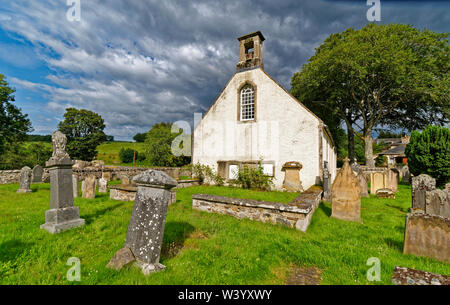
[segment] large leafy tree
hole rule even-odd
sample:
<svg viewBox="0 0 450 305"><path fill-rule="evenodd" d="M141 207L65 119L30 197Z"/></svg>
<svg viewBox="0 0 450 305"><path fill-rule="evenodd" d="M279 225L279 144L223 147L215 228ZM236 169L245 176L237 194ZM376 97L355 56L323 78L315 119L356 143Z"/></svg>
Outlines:
<svg viewBox="0 0 450 305"><path fill-rule="evenodd" d="M0 157L6 152L7 147L22 141L26 140L26 133L32 130L30 121L27 117L27 114L23 114L20 109L13 104L15 100L14 93L15 89L11 88L5 79L4 75L0 74Z"/></svg>
<svg viewBox="0 0 450 305"><path fill-rule="evenodd" d="M163 123L154 124L147 134L145 142L146 155L146 159L150 162L150 165L157 166L182 166L190 163L191 158L183 155L179 156L175 156L172 151L172 144L175 139L183 133L183 130L181 130L177 133L172 133L172 123L161 122ZM185 143L180 143L183 145Z"/></svg>
<svg viewBox="0 0 450 305"><path fill-rule="evenodd" d="M58 124L58 129L67 136L67 146L68 152L72 159L78 159L88 161L92 161L97 155L96 147L106 140L106 136L104 132L105 126L103 118L98 114L88 110L71 108L67 108L64 116L64 120Z"/></svg>
<svg viewBox="0 0 450 305"><path fill-rule="evenodd" d="M408 25L395 24L383 25L368 24L360 30L349 29L341 33L330 35L298 73L294 74L291 82L293 90L305 104L316 103L329 110L329 116L337 116L346 123L349 140L349 154L354 132L365 140L365 157L367 165L374 166L372 143L372 132L377 125L408 129L423 128L429 123L441 124L448 122L449 110L449 47L446 33L437 33L426 30L421 31Z"/></svg>

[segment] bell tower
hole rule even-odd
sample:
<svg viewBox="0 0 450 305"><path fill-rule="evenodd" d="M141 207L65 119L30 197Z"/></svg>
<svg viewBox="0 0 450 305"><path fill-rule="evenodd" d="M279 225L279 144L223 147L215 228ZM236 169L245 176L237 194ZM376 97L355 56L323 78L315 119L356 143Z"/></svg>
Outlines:
<svg viewBox="0 0 450 305"><path fill-rule="evenodd" d="M257 31L258 32L251 33L238 38L240 45L239 57L239 61L237 65L237 71L257 67L264 69L262 58L262 44L265 39L261 32Z"/></svg>

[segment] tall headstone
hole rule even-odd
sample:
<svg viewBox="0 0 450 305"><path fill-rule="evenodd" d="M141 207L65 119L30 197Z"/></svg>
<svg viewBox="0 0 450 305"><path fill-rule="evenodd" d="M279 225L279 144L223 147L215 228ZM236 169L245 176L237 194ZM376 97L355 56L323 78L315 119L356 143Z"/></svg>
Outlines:
<svg viewBox="0 0 450 305"><path fill-rule="evenodd" d="M387 176L385 172L374 172L370 173L370 193L374 195L375 195L377 190L386 188L387 186Z"/></svg>
<svg viewBox="0 0 450 305"><path fill-rule="evenodd" d="M125 244L123 248L116 252L115 256L110 261L107 266L116 270L120 269L127 264L135 261L145 275L164 269L166 267L159 263L162 241L164 233L165 221L168 206L171 200L171 189L178 185L175 180L163 172L154 170L149 170L134 177L133 180L137 185L137 193L129 225Z"/></svg>
<svg viewBox="0 0 450 305"><path fill-rule="evenodd" d="M360 196L361 193L360 184L357 178L350 167L348 158L346 158L343 166L337 175L332 186L332 217L343 220L361 222L360 213L360 207L361 203Z"/></svg>
<svg viewBox="0 0 450 305"><path fill-rule="evenodd" d="M96 190L96 181L97 179L95 175L90 175L85 178L82 191L82 198L90 199L94 199L95 198Z"/></svg>
<svg viewBox="0 0 450 305"><path fill-rule="evenodd" d="M397 192L398 190L399 175L399 171L397 169L393 168L392 168L387 171L387 179L386 188L388 188L392 190L393 192Z"/></svg>
<svg viewBox="0 0 450 305"><path fill-rule="evenodd" d="M32 178L32 169L27 166L26 166L21 169L20 178L20 186L18 190L17 189L17 193L31 193L32 191L30 188L30 186Z"/></svg>
<svg viewBox="0 0 450 305"><path fill-rule="evenodd" d="M331 175L328 168L328 162L326 161L324 161L323 176L323 196L324 200L329 201L331 200Z"/></svg>
<svg viewBox="0 0 450 305"><path fill-rule="evenodd" d="M106 193L108 192L107 187L108 181L106 179L102 178L101 177L98 181L99 191L99 193Z"/></svg>
<svg viewBox="0 0 450 305"><path fill-rule="evenodd" d="M79 196L79 189L78 176L76 175L72 175L73 192L73 194L74 198L80 197Z"/></svg>
<svg viewBox="0 0 450 305"><path fill-rule="evenodd" d="M285 177L283 183L283 187L286 191L295 192L302 192L303 190L302 184L300 178L300 170L302 169L302 165L299 162L293 161L289 162L287 162L283 165L282 169L285 173Z"/></svg>
<svg viewBox="0 0 450 305"><path fill-rule="evenodd" d="M426 201L425 198L427 191L433 191L436 187L436 180L428 175L424 174L412 178L412 209L419 209L424 210Z"/></svg>
<svg viewBox="0 0 450 305"><path fill-rule="evenodd" d="M79 208L74 206L73 193L72 168L73 162L66 151L67 137L62 133L57 131L52 134L53 153L52 156L46 163L47 168L49 168L50 176L50 185L51 195L50 210L46 211L45 217L46 223L41 225L41 229L45 229L52 234L84 225L85 221L79 217Z"/></svg>
<svg viewBox="0 0 450 305"><path fill-rule="evenodd" d="M36 165L33 169L32 174L32 183L40 183L44 180L42 180L43 174L43 169L40 165Z"/></svg>
<svg viewBox="0 0 450 305"><path fill-rule="evenodd" d="M361 197L369 197L368 188L368 183L364 174L361 170L358 174L357 177L361 190Z"/></svg>

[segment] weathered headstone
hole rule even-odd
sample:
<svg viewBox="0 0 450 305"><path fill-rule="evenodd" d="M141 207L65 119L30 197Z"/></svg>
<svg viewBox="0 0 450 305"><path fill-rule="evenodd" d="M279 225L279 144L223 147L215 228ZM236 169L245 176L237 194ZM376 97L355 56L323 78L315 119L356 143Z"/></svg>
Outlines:
<svg viewBox="0 0 450 305"><path fill-rule="evenodd" d="M102 174L102 178L108 180L106 181L111 181L111 172L109 171L103 171Z"/></svg>
<svg viewBox="0 0 450 305"><path fill-rule="evenodd" d="M99 189L99 193L106 193L108 192L107 187L108 181L106 179L102 178L98 180Z"/></svg>
<svg viewBox="0 0 450 305"><path fill-rule="evenodd" d="M388 188L392 190L393 192L397 192L398 191L399 173L397 169L393 168L392 168L387 171L387 179L386 188Z"/></svg>
<svg viewBox="0 0 450 305"><path fill-rule="evenodd" d="M95 175L90 175L85 178L82 191L82 197L88 199L93 199L95 198L96 190L96 181L97 179Z"/></svg>
<svg viewBox="0 0 450 305"><path fill-rule="evenodd" d="M426 191L433 191L436 187L436 180L428 175L424 174L412 178L412 209L420 209L424 210L426 201L425 199Z"/></svg>
<svg viewBox="0 0 450 305"><path fill-rule="evenodd" d="M300 170L302 169L302 165L299 162L293 161L289 162L287 162L283 165L282 169L285 173L285 177L283 183L283 187L286 191L295 192L302 192L303 190L302 184L300 178Z"/></svg>
<svg viewBox="0 0 450 305"><path fill-rule="evenodd" d="M360 170L357 176L358 181L361 189L361 197L369 197L368 188L368 183L366 179L365 174L361 171Z"/></svg>
<svg viewBox="0 0 450 305"><path fill-rule="evenodd" d="M437 215L445 217L450 219L450 191L446 190L435 189L431 191L426 191L425 196L425 213L431 215Z"/></svg>
<svg viewBox="0 0 450 305"><path fill-rule="evenodd" d="M386 188L387 183L386 182L386 173L384 172L372 172L370 175L370 186L370 193L374 195L375 195L377 190Z"/></svg>
<svg viewBox="0 0 450 305"><path fill-rule="evenodd" d="M32 174L32 183L40 183L44 180L42 180L43 174L43 169L40 165L36 165L33 169Z"/></svg>
<svg viewBox="0 0 450 305"><path fill-rule="evenodd" d="M32 171L30 167L26 166L21 169L20 178L20 186L18 190L17 189L17 193L31 193L32 191L30 188L31 181L32 177Z"/></svg>
<svg viewBox="0 0 450 305"><path fill-rule="evenodd" d="M331 199L331 175L328 168L328 162L326 161L324 162L323 175L323 199L326 201L330 201Z"/></svg>
<svg viewBox="0 0 450 305"><path fill-rule="evenodd" d="M80 197L79 196L79 191L78 176L76 175L72 175L73 192L73 194L74 198Z"/></svg>
<svg viewBox="0 0 450 305"><path fill-rule="evenodd" d="M406 222L405 237L403 250L405 254L411 254L419 256L425 256L448 262L450 262L450 219L440 216L415 213L407 214Z"/></svg>
<svg viewBox="0 0 450 305"><path fill-rule="evenodd" d="M41 229L45 229L52 234L56 233L76 227L84 225L85 221L79 217L79 208L74 206L73 195L72 166L73 163L66 151L67 137L62 133L58 131L52 134L53 153L51 158L45 163L50 172L51 209L45 212L45 224L41 225Z"/></svg>
<svg viewBox="0 0 450 305"><path fill-rule="evenodd" d="M126 175L122 175L121 178L121 184L124 185L128 185L130 184L130 180L128 176Z"/></svg>
<svg viewBox="0 0 450 305"><path fill-rule="evenodd" d="M361 202L360 197L361 191L359 182L355 175L354 175L347 158L345 161L343 166L337 175L332 186L332 217L343 220L354 221L361 222L360 213L360 208Z"/></svg>
<svg viewBox="0 0 450 305"><path fill-rule="evenodd" d="M376 197L379 198L386 198L395 199L395 194L392 189L388 188L384 188L386 189L380 189L376 191Z"/></svg>
<svg viewBox="0 0 450 305"><path fill-rule="evenodd" d="M411 182L411 174L408 166L403 166L401 170L402 182L410 184Z"/></svg>
<svg viewBox="0 0 450 305"><path fill-rule="evenodd" d="M168 206L171 199L171 194L170 190L177 185L176 181L163 172L153 170L149 170L133 178L137 185L137 194L130 221L124 248L119 250L111 260L107 266L114 269L120 269L125 265L135 260L137 264L141 269L144 274L149 274L166 268L159 263L166 216Z"/></svg>

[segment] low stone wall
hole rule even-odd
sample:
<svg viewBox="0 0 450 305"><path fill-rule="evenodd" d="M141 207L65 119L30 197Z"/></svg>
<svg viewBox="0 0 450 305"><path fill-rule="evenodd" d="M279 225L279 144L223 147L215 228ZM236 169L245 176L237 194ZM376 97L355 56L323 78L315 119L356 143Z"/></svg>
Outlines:
<svg viewBox="0 0 450 305"><path fill-rule="evenodd" d="M420 256L425 256L444 261L450 262L450 219L441 216L415 213L407 214L404 247L404 253Z"/></svg>
<svg viewBox="0 0 450 305"><path fill-rule="evenodd" d="M304 232L307 230L313 214L320 202L322 194L322 189L318 187L313 187L300 195L288 204L284 204L276 202L259 201L255 200L231 198L227 197L203 194L197 194L192 196L192 200L193 208L198 210L215 213L233 216L239 219L247 218L252 220L275 224L282 224L287 226Z"/></svg>
<svg viewBox="0 0 450 305"><path fill-rule="evenodd" d="M20 175L21 171L19 170L1 170L0 173L0 184L4 184L19 183L20 179Z"/></svg>

